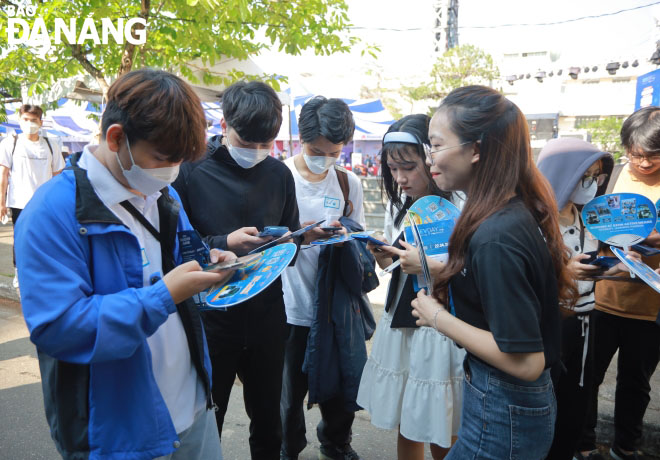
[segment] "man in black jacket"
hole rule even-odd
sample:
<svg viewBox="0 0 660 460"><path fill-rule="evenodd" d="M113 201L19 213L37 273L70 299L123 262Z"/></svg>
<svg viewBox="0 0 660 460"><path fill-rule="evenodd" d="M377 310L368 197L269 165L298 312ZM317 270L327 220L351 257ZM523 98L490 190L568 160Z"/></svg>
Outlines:
<svg viewBox="0 0 660 460"><path fill-rule="evenodd" d="M266 226L286 226L292 231L300 227L294 180L288 166L268 155L282 123L282 105L273 89L261 82L239 82L227 88L223 95L223 135L209 139L206 159L197 163L184 165L175 184L191 222L211 247L232 251L240 256L270 240L256 236ZM220 434L231 390L236 374L242 380L246 412L250 418L250 446L252 459L278 459L281 442L281 426L279 410L286 329L286 318L281 283L279 279L262 293L226 311L208 311L203 315L212 364L213 396L219 410L215 413Z"/></svg>

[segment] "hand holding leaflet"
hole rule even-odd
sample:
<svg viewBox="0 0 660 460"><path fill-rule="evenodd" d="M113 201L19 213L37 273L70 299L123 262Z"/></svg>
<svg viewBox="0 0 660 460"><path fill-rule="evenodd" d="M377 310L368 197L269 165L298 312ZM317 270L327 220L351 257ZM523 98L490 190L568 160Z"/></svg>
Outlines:
<svg viewBox="0 0 660 460"><path fill-rule="evenodd" d="M433 283L432 279L426 258L426 254L422 243L422 239L419 233L419 230L415 222L415 215L409 211L407 215L408 220L413 231L414 241L415 239L415 244L419 252L420 259L425 286L419 286L422 287L426 287L429 293L433 287Z"/></svg>
<svg viewBox="0 0 660 460"><path fill-rule="evenodd" d="M248 251L248 255L257 253L265 251L265 250L287 241L293 238L303 234L308 231L318 226L326 220L324 219L304 227L289 234L283 236L267 243L249 252Z"/></svg>

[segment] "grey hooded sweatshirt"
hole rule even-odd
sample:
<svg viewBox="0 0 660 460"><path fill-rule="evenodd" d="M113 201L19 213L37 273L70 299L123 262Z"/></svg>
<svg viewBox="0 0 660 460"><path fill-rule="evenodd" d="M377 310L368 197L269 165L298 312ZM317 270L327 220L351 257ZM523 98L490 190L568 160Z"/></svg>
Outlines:
<svg viewBox="0 0 660 460"><path fill-rule="evenodd" d="M613 169L614 163L612 155L599 149L591 143L576 138L560 138L551 140L542 148L537 161L537 167L550 183L554 192L558 208L560 212L566 205L577 184L591 165L599 159L602 159L602 172L608 175L605 183L598 188L596 196L602 195L606 190Z"/></svg>

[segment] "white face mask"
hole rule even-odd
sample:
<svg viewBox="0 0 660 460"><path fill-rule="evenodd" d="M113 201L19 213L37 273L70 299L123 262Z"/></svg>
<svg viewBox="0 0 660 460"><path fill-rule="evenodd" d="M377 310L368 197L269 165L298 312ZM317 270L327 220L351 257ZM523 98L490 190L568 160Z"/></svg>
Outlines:
<svg viewBox="0 0 660 460"><path fill-rule="evenodd" d="M309 156L303 153L303 157L306 164L310 171L315 174L321 174L325 172L330 168L337 162L337 158L333 157L323 156Z"/></svg>
<svg viewBox="0 0 660 460"><path fill-rule="evenodd" d="M179 171L179 165L167 167L145 169L135 164L127 138L126 142L132 166L129 170L125 170L119 158L118 152L116 152L116 157L120 167L130 187L147 196L151 195L161 190L169 185L177 178Z"/></svg>
<svg viewBox="0 0 660 460"><path fill-rule="evenodd" d="M270 149L259 149L241 148L232 146L227 135L225 136L228 151L230 155L239 166L245 169L248 169L253 167L264 160L270 154Z"/></svg>
<svg viewBox="0 0 660 460"><path fill-rule="evenodd" d="M39 131L40 127L38 123L30 121L26 121L22 120L18 122L22 132L30 135L35 134Z"/></svg>
<svg viewBox="0 0 660 460"><path fill-rule="evenodd" d="M569 199L574 203L580 205L586 204L593 199L596 195L598 187L597 181L593 181L589 187L585 188L582 185L581 180L577 185Z"/></svg>

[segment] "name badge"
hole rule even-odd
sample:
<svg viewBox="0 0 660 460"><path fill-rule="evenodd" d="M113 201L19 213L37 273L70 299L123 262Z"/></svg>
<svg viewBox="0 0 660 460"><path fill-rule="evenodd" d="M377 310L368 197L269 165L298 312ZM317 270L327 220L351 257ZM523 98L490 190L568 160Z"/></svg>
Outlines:
<svg viewBox="0 0 660 460"><path fill-rule="evenodd" d="M340 199L326 196L324 198L324 208L339 209L340 207Z"/></svg>

